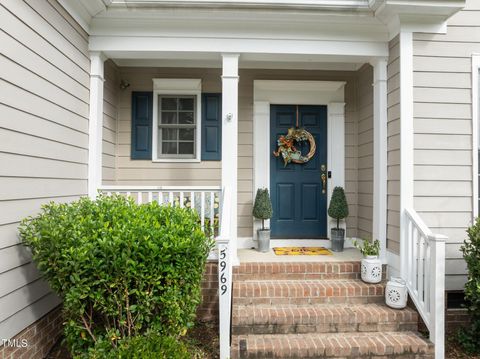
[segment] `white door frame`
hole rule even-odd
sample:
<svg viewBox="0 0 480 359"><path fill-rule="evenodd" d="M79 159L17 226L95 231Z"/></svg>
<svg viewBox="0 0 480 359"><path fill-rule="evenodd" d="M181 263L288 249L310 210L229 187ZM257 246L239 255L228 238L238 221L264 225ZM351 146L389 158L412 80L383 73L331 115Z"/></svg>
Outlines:
<svg viewBox="0 0 480 359"><path fill-rule="evenodd" d="M347 82L341 81L301 81L279 80L254 80L254 124L253 128L254 146L253 196L258 188L270 188L270 161L272 154L270 150L270 105L284 104L295 105L326 105L328 110L327 129L327 170L332 172L332 178L327 179L327 207L330 201L332 191L335 186L345 187L345 115L344 88ZM254 222L253 231L253 238L256 239L256 233L259 223ZM331 221L328 220L328 233L330 233Z"/></svg>

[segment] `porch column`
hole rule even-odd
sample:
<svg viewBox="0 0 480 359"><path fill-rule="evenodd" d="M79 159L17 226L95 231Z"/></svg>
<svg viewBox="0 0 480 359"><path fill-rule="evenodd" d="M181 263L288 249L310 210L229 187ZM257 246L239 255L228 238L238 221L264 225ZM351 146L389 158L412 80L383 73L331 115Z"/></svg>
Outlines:
<svg viewBox="0 0 480 359"><path fill-rule="evenodd" d="M372 230L373 238L380 240L380 257L383 263L386 263L386 239L387 201L387 66L388 60L385 58L376 58L371 61L374 71L373 85L374 89L374 162L373 211L373 223Z"/></svg>
<svg viewBox="0 0 480 359"><path fill-rule="evenodd" d="M90 198L94 199L101 184L102 180L102 141L103 119L104 84L104 62L107 58L100 52L91 52L90 55L91 66L90 71L90 97L89 120L89 144L88 167L88 194Z"/></svg>
<svg viewBox="0 0 480 359"><path fill-rule="evenodd" d="M405 208L413 208L414 182L414 165L413 161L414 153L413 103L413 36L411 31L400 31L399 37L400 43L400 135L401 139L400 150L400 168L401 172L400 179L400 272L403 279L406 279L408 262L407 253L407 242L408 238Z"/></svg>
<svg viewBox="0 0 480 359"><path fill-rule="evenodd" d="M232 264L234 265L238 262L237 257L237 201L238 161L238 80L239 82L238 70L239 54L222 54L222 157L222 188L229 186L231 193L231 198L230 203L226 203L231 209L231 222L230 245L230 253L232 257Z"/></svg>

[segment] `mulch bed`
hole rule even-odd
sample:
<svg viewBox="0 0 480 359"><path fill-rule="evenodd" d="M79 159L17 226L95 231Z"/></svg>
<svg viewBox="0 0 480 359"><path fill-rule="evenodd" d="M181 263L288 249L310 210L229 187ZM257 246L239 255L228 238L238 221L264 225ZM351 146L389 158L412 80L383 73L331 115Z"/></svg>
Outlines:
<svg viewBox="0 0 480 359"><path fill-rule="evenodd" d="M454 334L448 333L447 336L446 341L445 354L445 358L452 359L480 359L480 355L470 355L465 353L456 338L456 334Z"/></svg>

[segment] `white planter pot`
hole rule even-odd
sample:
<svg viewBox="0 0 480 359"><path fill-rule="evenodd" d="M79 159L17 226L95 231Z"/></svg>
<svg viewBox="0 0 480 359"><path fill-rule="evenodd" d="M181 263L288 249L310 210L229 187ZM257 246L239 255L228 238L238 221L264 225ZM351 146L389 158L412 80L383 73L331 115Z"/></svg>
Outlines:
<svg viewBox="0 0 480 359"><path fill-rule="evenodd" d="M376 256L367 256L362 259L361 264L361 278L364 282L371 283L377 283L381 282L382 278L382 264L380 259Z"/></svg>
<svg viewBox="0 0 480 359"><path fill-rule="evenodd" d="M387 305L392 308L397 309L402 309L406 307L408 297L408 293L405 281L400 278L391 277L390 281L388 281L386 286L385 293L385 300Z"/></svg>

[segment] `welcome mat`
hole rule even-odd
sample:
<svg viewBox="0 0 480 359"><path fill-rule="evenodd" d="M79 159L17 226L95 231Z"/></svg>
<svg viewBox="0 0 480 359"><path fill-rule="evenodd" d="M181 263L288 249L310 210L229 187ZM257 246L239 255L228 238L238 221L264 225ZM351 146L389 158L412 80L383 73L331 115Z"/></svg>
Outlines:
<svg viewBox="0 0 480 359"><path fill-rule="evenodd" d="M276 255L331 255L333 254L330 250L323 247L274 247L273 249Z"/></svg>

